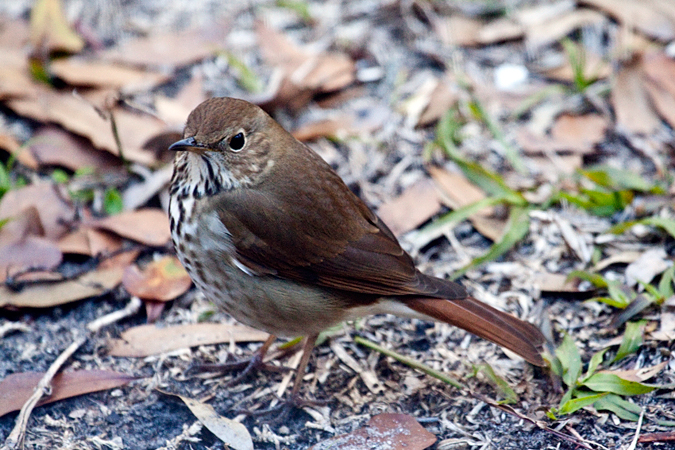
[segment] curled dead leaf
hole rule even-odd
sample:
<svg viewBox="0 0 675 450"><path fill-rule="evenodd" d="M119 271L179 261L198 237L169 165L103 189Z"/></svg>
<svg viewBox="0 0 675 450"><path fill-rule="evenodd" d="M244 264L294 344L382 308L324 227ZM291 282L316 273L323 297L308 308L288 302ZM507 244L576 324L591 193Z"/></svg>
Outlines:
<svg viewBox="0 0 675 450"><path fill-rule="evenodd" d="M131 265L125 270L122 282L125 288L130 294L146 300L165 301L172 300L186 292L190 287L192 282L188 274L175 256L166 256L158 260L154 261L149 264L142 270L136 265Z"/></svg>

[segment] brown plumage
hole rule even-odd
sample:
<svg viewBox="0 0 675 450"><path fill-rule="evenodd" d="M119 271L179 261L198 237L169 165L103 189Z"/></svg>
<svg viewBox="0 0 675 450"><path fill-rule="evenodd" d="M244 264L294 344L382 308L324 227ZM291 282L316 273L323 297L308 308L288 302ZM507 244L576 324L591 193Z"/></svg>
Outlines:
<svg viewBox="0 0 675 450"><path fill-rule="evenodd" d="M390 313L447 322L508 348L535 365L544 365L539 352L544 339L536 327L469 297L460 284L422 274L385 224L349 189L335 172L313 151L296 140L260 108L245 101L228 98L213 98L199 105L189 116L183 139L170 147L178 151L171 187L170 214L173 240L179 257L197 285L207 296L240 321L275 335L306 335L311 337L335 323L373 313Z"/></svg>

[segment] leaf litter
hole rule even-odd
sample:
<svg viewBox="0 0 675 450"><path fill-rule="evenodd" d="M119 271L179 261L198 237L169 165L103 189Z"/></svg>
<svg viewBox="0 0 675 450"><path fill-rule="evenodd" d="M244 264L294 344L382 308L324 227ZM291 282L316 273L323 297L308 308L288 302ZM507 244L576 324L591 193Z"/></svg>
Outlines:
<svg viewBox="0 0 675 450"><path fill-rule="evenodd" d="M291 377L262 373L230 389L221 378L182 375L193 361L220 362L250 354L264 337L211 329L205 318L232 327L229 319L193 291L180 295L187 282L167 296L151 287L172 278L167 271L133 272L170 255L166 200L170 156L162 151L179 130L188 112L206 96L228 94L256 100L327 158L358 193L384 216L425 271L448 277L466 273L464 283L482 299L537 322L554 337L566 331L575 338L558 356L594 367L566 381L584 381L565 398L496 348L445 326L374 317L358 324L358 333L397 351L386 356L356 346L350 328L332 331L330 346L318 346L306 377L308 395L336 399L325 412L313 411L311 429L300 412L281 428L257 430L257 420L241 419L262 448L308 448L336 432L349 432L382 412L408 412L434 419L424 425L446 441L468 429L503 448L542 447L566 439L541 426L534 434L512 419L487 414L475 402L413 371L461 377L475 391L493 392L483 378L465 379L481 362L489 363L488 378L511 398L523 399L512 410L536 425L564 406L567 432L612 448L626 443L631 420L644 416L642 431L657 439L660 424L672 420L654 393L622 397L644 391L645 380L658 386L672 385L672 240L674 233L671 178L675 91L672 85L673 62L665 43L673 39L675 12L668 2L563 2L530 6L519 3L497 15L486 5L376 4L357 2L345 13L335 1L301 7L269 2L256 11L223 4L226 23L198 7L189 18L166 7L158 28L143 19L128 22L102 51L84 15L73 29L73 13L56 0L42 0L33 6L31 24L3 9L0 31L0 102L15 115L0 114L0 149L0 239L13 271L0 292L0 306L24 331L6 336L0 345L14 358L0 364L0 376L39 369L60 337L59 331L108 312L111 304L131 294L120 285L124 271L136 274L134 294L175 299L159 308L148 301L148 321L154 313L160 325L135 338L122 334L147 318L115 326L110 337L114 351L130 345L126 358L89 350L73 356L72 366L153 375L172 391L190 390L190 398L211 397L218 412L261 405ZM139 448L161 448L157 429L192 440L198 431L180 434L180 424L191 420L184 412L149 396L149 381L141 380L145 395L125 388L123 397L104 394L106 407L156 420L153 429L135 428L123 438ZM38 411L29 445L57 446L59 438L39 430L55 426L50 416ZM495 67L520 67L520 85L496 83ZM68 407L75 399L49 407L69 422ZM15 244L41 250L20 252L28 260L19 263ZM91 437L96 413L85 407ZM416 389L401 389L404 380L418 380ZM168 414L142 406L159 403ZM0 437L12 421L0 422Z"/></svg>

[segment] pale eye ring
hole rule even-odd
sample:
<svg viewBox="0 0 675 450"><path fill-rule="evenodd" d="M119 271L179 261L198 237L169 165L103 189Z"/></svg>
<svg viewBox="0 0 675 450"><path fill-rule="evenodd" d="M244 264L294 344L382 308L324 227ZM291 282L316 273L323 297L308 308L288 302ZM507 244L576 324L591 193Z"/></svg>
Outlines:
<svg viewBox="0 0 675 450"><path fill-rule="evenodd" d="M245 135L243 131L238 132L238 133L231 137L228 143L231 150L237 152L241 150L245 146L246 140Z"/></svg>

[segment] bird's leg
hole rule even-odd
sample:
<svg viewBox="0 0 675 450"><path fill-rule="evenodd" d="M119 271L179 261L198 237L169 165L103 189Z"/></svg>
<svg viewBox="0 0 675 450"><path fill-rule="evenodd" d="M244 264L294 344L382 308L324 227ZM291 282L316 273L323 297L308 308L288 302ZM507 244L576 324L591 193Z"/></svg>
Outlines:
<svg viewBox="0 0 675 450"><path fill-rule="evenodd" d="M201 372L213 371L224 373L239 370L243 371L234 378L225 385L227 386L236 385L249 375L253 370L280 371L285 371L289 369L265 363L264 359L269 349L276 339L276 336L270 335L260 348L248 359L243 360L230 363L218 364L204 364L196 366L189 370L195 369Z"/></svg>
<svg viewBox="0 0 675 450"><path fill-rule="evenodd" d="M279 405L268 409L252 411L248 410L243 410L237 411L245 414L258 416L273 413L278 413L273 422L279 423L287 416L291 409L296 408L301 408L307 406L321 406L326 404L326 401L304 399L299 396L299 392L301 387L307 366L318 335L310 335L305 340L303 347L303 354L296 370L296 376L291 393L288 399L284 401Z"/></svg>

